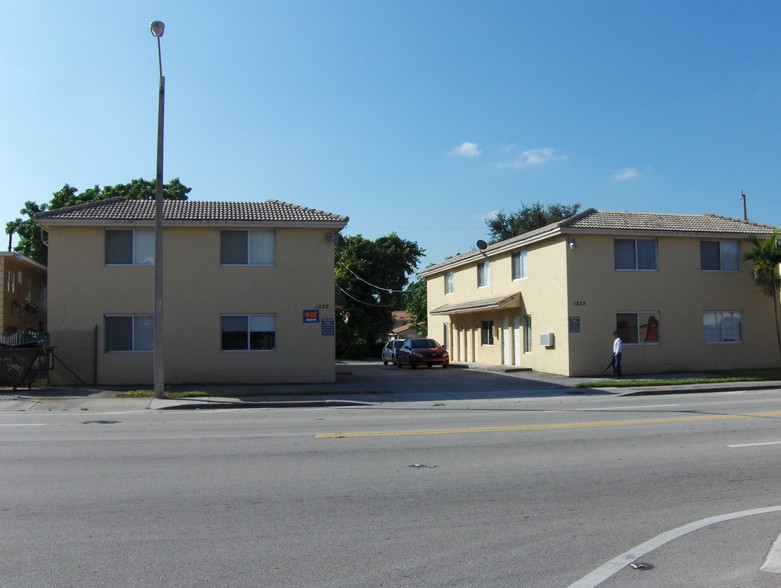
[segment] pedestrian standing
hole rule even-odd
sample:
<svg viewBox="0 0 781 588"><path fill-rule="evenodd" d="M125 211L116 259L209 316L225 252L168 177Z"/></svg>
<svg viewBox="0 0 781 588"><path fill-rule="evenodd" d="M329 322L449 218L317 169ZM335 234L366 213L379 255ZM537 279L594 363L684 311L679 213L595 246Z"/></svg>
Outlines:
<svg viewBox="0 0 781 588"><path fill-rule="evenodd" d="M622 377L621 365L623 342L617 330L613 332L614 337L613 346L613 369L614 377L618 379Z"/></svg>

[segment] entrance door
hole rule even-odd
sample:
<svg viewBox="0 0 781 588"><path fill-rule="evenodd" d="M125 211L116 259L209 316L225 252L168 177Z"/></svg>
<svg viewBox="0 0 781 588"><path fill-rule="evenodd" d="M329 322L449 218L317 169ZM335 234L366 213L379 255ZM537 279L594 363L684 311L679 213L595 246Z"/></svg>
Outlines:
<svg viewBox="0 0 781 588"><path fill-rule="evenodd" d="M514 350L513 365L520 366L521 362L522 353L521 351L522 347L521 330L521 317L515 317L513 320L513 336Z"/></svg>
<svg viewBox="0 0 781 588"><path fill-rule="evenodd" d="M502 365L512 365L513 361L512 348L512 343L510 335L510 326L509 317L504 317L503 320L502 343Z"/></svg>

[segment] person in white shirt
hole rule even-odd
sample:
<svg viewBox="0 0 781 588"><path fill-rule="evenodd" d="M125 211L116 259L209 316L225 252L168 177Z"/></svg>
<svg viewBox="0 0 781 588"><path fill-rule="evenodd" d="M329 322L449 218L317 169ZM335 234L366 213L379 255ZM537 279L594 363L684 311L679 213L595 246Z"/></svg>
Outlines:
<svg viewBox="0 0 781 588"><path fill-rule="evenodd" d="M614 337L613 346L613 369L614 377L620 379L622 376L621 366L623 342L617 330L613 332Z"/></svg>

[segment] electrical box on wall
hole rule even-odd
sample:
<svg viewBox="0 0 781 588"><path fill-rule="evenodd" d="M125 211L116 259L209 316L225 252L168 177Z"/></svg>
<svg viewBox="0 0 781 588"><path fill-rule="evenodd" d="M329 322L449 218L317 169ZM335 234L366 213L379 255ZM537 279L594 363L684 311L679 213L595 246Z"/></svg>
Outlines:
<svg viewBox="0 0 781 588"><path fill-rule="evenodd" d="M555 338L553 333L544 333L540 335L540 344L546 348L550 348L554 347Z"/></svg>

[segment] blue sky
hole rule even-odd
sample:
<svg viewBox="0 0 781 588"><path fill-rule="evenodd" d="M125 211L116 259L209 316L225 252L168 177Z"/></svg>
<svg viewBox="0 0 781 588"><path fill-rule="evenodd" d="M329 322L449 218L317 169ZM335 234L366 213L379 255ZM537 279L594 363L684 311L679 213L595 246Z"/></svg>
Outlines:
<svg viewBox="0 0 781 588"><path fill-rule="evenodd" d="M474 248L475 240L487 238L486 218L500 209L512 213L524 203L575 203L603 210L717 214L742 218L741 190L747 193L750 220L780 226L781 170L781 3L776 0L633 1L289 0L271 1L121 0L53 2L0 0L0 16L6 24L0 43L4 87L0 97L0 221L14 220L25 201L47 202L66 182L80 189L155 177L158 69L156 44L148 29L150 20L164 20L163 68L166 79L165 180L178 176L197 200L280 200L350 216L345 233L374 239L393 231L427 250L421 267Z"/></svg>

